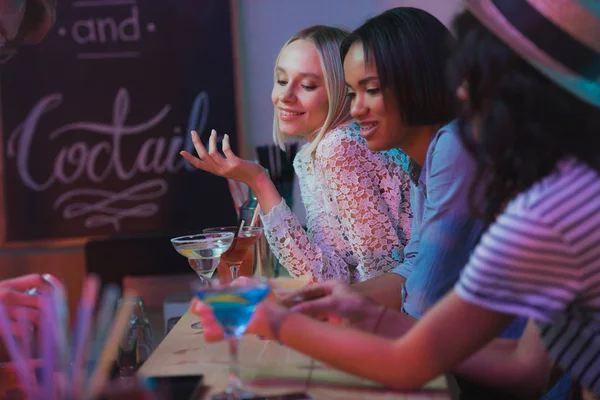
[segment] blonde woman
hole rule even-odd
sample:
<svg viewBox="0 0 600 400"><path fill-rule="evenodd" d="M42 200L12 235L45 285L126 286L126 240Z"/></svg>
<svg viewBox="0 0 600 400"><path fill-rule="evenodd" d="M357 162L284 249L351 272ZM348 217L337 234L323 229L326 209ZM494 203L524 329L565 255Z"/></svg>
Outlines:
<svg viewBox="0 0 600 400"><path fill-rule="evenodd" d="M182 151L182 156L199 169L246 183L256 195L262 210L261 216L269 244L283 266L294 276L305 276L314 282L331 279L341 279L347 282L357 282L378 276L392 269L402 261L404 247L409 240L411 216L409 197L409 178L402 166L408 162L406 156L398 150L376 153L368 149L357 124L352 121L350 114L350 102L347 98L339 47L347 32L335 27L314 26L301 31L289 39L280 52L276 62L272 95L274 109L274 141L281 146L288 137L300 137L307 141L294 160L295 171L298 176L303 203L306 209L308 233L304 230L261 166L236 157L230 149L228 135L223 138L223 158L216 149L216 132L211 132L208 153L196 134L191 133L199 158Z"/></svg>

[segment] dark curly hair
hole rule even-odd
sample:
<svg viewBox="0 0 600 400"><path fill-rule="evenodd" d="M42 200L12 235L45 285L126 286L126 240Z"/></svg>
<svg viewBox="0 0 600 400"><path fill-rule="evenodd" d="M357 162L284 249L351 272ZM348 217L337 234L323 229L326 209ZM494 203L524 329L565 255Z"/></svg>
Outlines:
<svg viewBox="0 0 600 400"><path fill-rule="evenodd" d="M470 98L463 104L460 118L461 136L466 146L477 160L478 172L471 189L470 201L475 213L491 223L511 198L529 188L536 182L553 172L558 161L568 156L574 156L600 173L600 110L580 100L549 80L499 40L467 11L455 18L454 27L458 41L448 65L450 80L457 87L465 82ZM479 137L474 140L470 124ZM477 201L480 197L483 189L483 204Z"/></svg>

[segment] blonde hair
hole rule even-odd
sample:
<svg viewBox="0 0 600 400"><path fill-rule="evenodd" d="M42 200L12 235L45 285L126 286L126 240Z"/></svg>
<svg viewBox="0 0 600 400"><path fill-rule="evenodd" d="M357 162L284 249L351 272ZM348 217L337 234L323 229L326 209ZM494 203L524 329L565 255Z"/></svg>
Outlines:
<svg viewBox="0 0 600 400"><path fill-rule="evenodd" d="M280 51L275 64L275 75L278 62L282 52L289 44L297 40L308 40L316 45L324 76L325 85L328 97L329 107L325 121L315 134L311 142L302 152L312 155L319 143L329 130L350 120L350 101L346 94L343 66L340 54L340 45L349 32L340 28L321 25L315 25L302 30L291 37L285 44ZM285 135L280 131L277 116L274 114L273 131L274 142L285 151Z"/></svg>

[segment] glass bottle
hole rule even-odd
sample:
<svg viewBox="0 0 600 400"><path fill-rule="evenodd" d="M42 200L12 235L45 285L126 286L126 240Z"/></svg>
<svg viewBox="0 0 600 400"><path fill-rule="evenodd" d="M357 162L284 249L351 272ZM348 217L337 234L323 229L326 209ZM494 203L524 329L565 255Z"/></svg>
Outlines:
<svg viewBox="0 0 600 400"><path fill-rule="evenodd" d="M152 350L153 335L150 322L145 311L143 299L141 296L137 296L132 299L136 304L131 315L126 332L120 346L118 358L117 362L119 367L121 377L126 377L133 376L137 370L149 357Z"/></svg>
<svg viewBox="0 0 600 400"><path fill-rule="evenodd" d="M249 187L248 198L240 208L240 221L243 220L245 221L245 226L250 226L252 220L254 215L255 210L258 204L258 200L253 191Z"/></svg>

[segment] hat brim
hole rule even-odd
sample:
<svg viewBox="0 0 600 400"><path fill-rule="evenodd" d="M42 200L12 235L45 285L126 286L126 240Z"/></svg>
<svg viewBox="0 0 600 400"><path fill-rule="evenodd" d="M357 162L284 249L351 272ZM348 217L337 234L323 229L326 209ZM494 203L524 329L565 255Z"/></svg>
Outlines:
<svg viewBox="0 0 600 400"><path fill-rule="evenodd" d="M568 69L542 51L514 27L494 5L490 0L466 0L467 9L485 26L496 36L518 54L547 77L580 99L596 107L600 107L600 82L588 80Z"/></svg>
<svg viewBox="0 0 600 400"><path fill-rule="evenodd" d="M55 2L46 0L27 0L30 1L35 1L43 10L40 21L35 26L35 28L30 30L24 34L22 40L23 44L37 44L44 38L54 25L56 18L56 7Z"/></svg>

